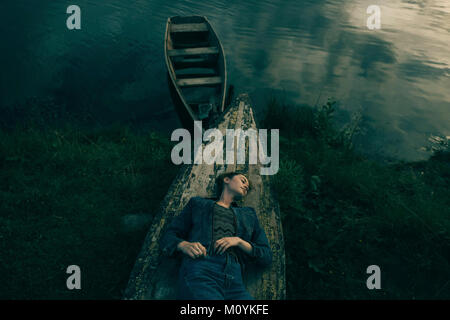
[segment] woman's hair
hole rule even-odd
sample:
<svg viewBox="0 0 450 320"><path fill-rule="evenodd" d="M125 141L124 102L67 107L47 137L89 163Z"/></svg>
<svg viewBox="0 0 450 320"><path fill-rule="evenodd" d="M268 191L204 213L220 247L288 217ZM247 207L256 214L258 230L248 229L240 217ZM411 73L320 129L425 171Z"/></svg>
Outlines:
<svg viewBox="0 0 450 320"><path fill-rule="evenodd" d="M242 175L246 177L249 182L249 188L248 193L251 189L251 183L247 175L243 172L237 171L232 171L234 172L229 172L220 174L216 179L216 197L219 199L223 191L224 185L224 178L228 177L228 178L232 179L234 176L238 175Z"/></svg>

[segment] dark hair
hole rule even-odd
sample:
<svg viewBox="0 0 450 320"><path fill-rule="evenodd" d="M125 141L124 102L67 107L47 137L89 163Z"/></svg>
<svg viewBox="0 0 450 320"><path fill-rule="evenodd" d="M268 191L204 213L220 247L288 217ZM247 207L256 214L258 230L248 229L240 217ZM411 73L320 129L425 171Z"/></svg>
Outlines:
<svg viewBox="0 0 450 320"><path fill-rule="evenodd" d="M234 171L232 172L228 172L220 174L216 179L216 197L219 199L223 191L224 185L224 178L228 177L228 178L232 179L234 176L238 175L242 175L246 177L249 183L249 192L251 189L251 185L250 181L248 177L244 172L238 171Z"/></svg>

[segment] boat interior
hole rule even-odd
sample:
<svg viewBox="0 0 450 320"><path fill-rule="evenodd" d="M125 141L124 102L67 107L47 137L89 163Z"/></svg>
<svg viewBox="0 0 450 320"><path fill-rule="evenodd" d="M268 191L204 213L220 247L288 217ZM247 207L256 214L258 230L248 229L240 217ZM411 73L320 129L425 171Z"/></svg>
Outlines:
<svg viewBox="0 0 450 320"><path fill-rule="evenodd" d="M169 19L168 26L166 43L167 49L167 58L170 59L169 67L178 87L182 94L187 104L200 120L207 118L211 111L217 112L222 102L224 75L223 77L224 69L222 53L219 41L208 23L203 17L197 16L190 17L173 17Z"/></svg>

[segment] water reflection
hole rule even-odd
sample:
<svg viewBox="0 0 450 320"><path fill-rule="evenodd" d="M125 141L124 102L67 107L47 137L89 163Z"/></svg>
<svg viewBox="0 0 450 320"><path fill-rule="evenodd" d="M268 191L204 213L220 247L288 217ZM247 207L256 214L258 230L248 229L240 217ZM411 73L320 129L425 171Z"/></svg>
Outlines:
<svg viewBox="0 0 450 320"><path fill-rule="evenodd" d="M337 119L346 120L351 112L362 108L366 135L359 138L357 145L361 151L405 159L419 159L428 156L421 148L431 134L450 135L450 48L450 2L443 0L429 1L380 1L382 30L368 30L366 26L366 9L372 1L357 0L347 1L255 1L180 1L76 1L82 11L82 31L70 31L65 28L66 3L58 1L40 1L39 5L20 0L2 3L2 25L7 49L2 51L2 72L0 76L0 106L9 106L33 96L53 96L71 112L93 112L100 122L129 119L157 129L170 131L180 125L172 106L168 91L163 56L163 38L167 16L198 14L206 15L217 31L227 55L229 79L239 91L249 91L258 109L262 109L269 89L282 93L292 102L312 104L322 103L329 97L339 98L341 109Z"/></svg>

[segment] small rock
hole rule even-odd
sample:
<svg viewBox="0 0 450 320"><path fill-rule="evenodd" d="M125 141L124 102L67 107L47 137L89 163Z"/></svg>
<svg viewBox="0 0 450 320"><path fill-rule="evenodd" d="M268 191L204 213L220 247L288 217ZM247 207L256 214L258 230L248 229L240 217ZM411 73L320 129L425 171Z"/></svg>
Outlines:
<svg viewBox="0 0 450 320"><path fill-rule="evenodd" d="M140 231L149 227L153 218L153 214L140 213L138 214L128 214L122 217L122 231L126 233L130 233Z"/></svg>

